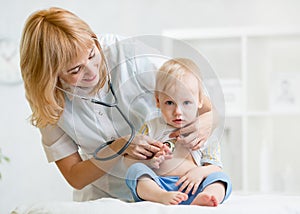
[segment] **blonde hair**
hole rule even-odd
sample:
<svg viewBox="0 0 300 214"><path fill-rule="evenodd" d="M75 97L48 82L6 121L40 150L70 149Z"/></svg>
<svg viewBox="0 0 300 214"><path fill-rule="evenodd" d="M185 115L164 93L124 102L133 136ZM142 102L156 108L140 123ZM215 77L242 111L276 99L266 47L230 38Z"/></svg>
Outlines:
<svg viewBox="0 0 300 214"><path fill-rule="evenodd" d="M203 96L203 91L201 77L200 70L198 66L191 60L186 58L175 58L167 61L160 67L157 73L156 77L155 96L157 97L159 93L164 91L168 88L172 86L173 86L175 81L181 81L184 75L188 73L189 73L195 76L198 82L199 88L199 101L202 102Z"/></svg>
<svg viewBox="0 0 300 214"><path fill-rule="evenodd" d="M86 23L74 14L69 11L59 8L52 7L52 8L37 11L28 17L23 30L20 46L20 65L26 93L26 97L32 109L31 122L34 126L40 127L44 127L49 124L56 124L63 112L65 104L65 100L63 92L59 90L56 86L61 87L61 83L58 79L58 73L62 71L69 62L77 59L82 51L89 49L94 43L98 47L102 56L102 62L99 70L101 78L98 85L93 90L100 89L104 84L106 80L106 72L103 60L104 60L103 53L99 43L96 41L97 37Z"/></svg>

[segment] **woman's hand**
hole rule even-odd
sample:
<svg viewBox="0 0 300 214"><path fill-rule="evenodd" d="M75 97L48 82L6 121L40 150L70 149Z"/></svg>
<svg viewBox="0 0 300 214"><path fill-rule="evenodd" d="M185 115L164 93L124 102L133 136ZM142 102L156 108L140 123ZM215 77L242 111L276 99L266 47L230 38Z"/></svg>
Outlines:
<svg viewBox="0 0 300 214"><path fill-rule="evenodd" d="M163 145L161 142L154 140L147 136L145 135L139 134L135 136L133 140L130 144L128 148L126 150L125 154L131 156L131 158L143 160L153 157L153 155L162 150L163 146Z"/></svg>
<svg viewBox="0 0 300 214"><path fill-rule="evenodd" d="M204 113L197 117L196 120L189 124L189 125L182 128L170 134L169 138L175 138L177 139L177 143L180 143L189 148L193 150L197 150L202 147L205 142L206 142L212 131L214 125L213 120L213 115L212 110L208 112Z"/></svg>

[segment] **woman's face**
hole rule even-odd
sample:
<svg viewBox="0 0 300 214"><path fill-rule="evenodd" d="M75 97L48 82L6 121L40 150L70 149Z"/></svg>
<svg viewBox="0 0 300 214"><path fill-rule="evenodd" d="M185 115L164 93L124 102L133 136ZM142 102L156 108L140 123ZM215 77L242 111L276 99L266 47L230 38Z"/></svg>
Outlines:
<svg viewBox="0 0 300 214"><path fill-rule="evenodd" d="M99 50L96 45L93 45L93 47L85 52L83 52L79 59L74 62L70 63L70 65L66 70L59 73L58 76L65 82L73 86L86 87L92 87L96 86L99 81L100 77L99 75L99 71L101 60L101 55Z"/></svg>

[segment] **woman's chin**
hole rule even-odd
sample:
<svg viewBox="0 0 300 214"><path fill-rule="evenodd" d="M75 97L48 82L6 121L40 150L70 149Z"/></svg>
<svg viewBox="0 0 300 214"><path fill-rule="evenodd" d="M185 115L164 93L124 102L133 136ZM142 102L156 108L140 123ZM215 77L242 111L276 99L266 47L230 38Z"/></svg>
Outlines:
<svg viewBox="0 0 300 214"><path fill-rule="evenodd" d="M81 87L93 87L97 85L99 81L99 78L96 78L90 81L84 81L86 80L81 81Z"/></svg>

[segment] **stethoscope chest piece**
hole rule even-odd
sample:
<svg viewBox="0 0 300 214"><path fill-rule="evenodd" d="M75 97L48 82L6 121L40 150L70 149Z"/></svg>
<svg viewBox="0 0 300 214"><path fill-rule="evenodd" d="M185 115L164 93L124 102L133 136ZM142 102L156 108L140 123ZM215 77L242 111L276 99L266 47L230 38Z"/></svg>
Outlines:
<svg viewBox="0 0 300 214"><path fill-rule="evenodd" d="M172 153L173 153L175 149L175 145L176 139L170 139L165 141L162 143L169 147Z"/></svg>

